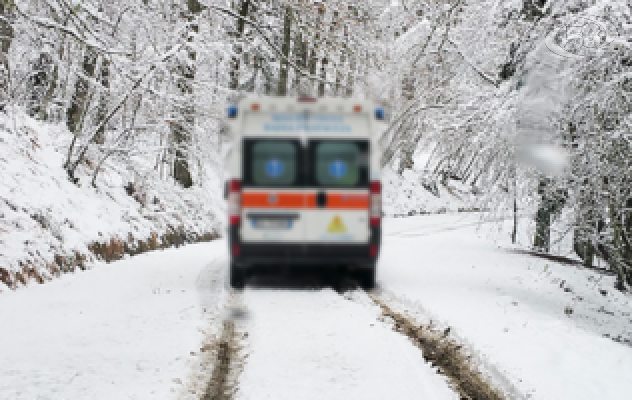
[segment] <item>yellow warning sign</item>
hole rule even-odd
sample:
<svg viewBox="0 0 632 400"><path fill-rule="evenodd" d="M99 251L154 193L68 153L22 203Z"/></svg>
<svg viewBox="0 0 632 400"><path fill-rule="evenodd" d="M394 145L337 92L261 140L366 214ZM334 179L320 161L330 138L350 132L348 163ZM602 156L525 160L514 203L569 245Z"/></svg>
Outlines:
<svg viewBox="0 0 632 400"><path fill-rule="evenodd" d="M327 229L328 234L329 233L346 233L346 228L341 218L337 215L332 219Z"/></svg>

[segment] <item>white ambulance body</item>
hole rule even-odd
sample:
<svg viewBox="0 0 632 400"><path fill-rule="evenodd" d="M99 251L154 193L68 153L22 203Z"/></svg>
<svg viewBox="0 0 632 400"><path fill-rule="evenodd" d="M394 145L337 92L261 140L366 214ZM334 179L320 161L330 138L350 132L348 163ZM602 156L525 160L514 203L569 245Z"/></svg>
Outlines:
<svg viewBox="0 0 632 400"><path fill-rule="evenodd" d="M233 149L228 161L229 178L227 184L229 219L228 236L231 256L230 281L232 286L241 286L249 268L261 265L299 267L305 266L332 267L346 266L352 268L365 288L373 286L381 233L381 193L377 121L383 118L383 111L366 100L347 99L247 97L227 110L234 141Z"/></svg>

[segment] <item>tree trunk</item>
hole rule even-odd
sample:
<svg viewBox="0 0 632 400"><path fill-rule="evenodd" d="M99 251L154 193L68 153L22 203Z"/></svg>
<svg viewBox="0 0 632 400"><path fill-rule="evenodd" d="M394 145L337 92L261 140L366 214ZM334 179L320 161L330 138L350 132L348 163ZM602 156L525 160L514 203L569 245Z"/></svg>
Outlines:
<svg viewBox="0 0 632 400"><path fill-rule="evenodd" d="M46 115L44 103L53 75L53 62L49 54L45 52L42 52L31 66L33 71L29 79L29 83L28 87L29 95L28 114L32 117L39 118L43 115Z"/></svg>
<svg viewBox="0 0 632 400"><path fill-rule="evenodd" d="M284 24L283 31L283 42L281 50L284 57L280 61L280 70L278 86L278 96L287 96L287 89L289 65L286 60L289 58L290 51L291 33L291 8L288 4L285 8Z"/></svg>
<svg viewBox="0 0 632 400"><path fill-rule="evenodd" d="M577 204L577 212L575 222L575 227L573 231L573 248L575 252L582 260L585 266L593 266L596 251L593 240L600 232L600 227L603 223L598 222L599 219L597 215L595 194L585 188L580 191L580 195Z"/></svg>
<svg viewBox="0 0 632 400"><path fill-rule="evenodd" d="M264 84L264 94L267 96L272 95L273 89L273 83L271 73L269 69L268 68L268 72L263 74L265 79Z"/></svg>
<svg viewBox="0 0 632 400"><path fill-rule="evenodd" d="M67 118L67 126L70 132L77 135L82 131L82 122L88 107L89 87L89 78L93 77L95 71L97 59L97 55L95 51L92 47L87 47L85 51L82 66L82 73L77 78L75 86L75 91L71 100L71 103L66 112Z"/></svg>
<svg viewBox="0 0 632 400"><path fill-rule="evenodd" d="M248 92L255 92L255 91L257 87L257 80L261 66L261 58L254 54L253 59L253 75L252 82L253 82L252 86L247 89Z"/></svg>
<svg viewBox="0 0 632 400"><path fill-rule="evenodd" d="M64 48L66 44L66 35L57 32L55 38L59 43L57 58L58 62L52 62L52 71L50 71L47 81L47 86L39 102L39 114L36 116L41 120L50 120L49 109L49 105L53 98L57 88L61 86L58 84L59 76L59 64L64 58ZM62 27L66 27L68 23L68 17L64 18L62 23L60 17L55 11L51 11L55 20L61 23Z"/></svg>
<svg viewBox="0 0 632 400"><path fill-rule="evenodd" d="M88 46L85 51L82 67L82 73L77 78L75 86L75 91L72 97L70 106L66 109L66 123L68 129L74 136L69 147L67 160L64 165L68 174L70 181L77 184L78 179L74 175L76 167L81 159L80 158L71 164L71 159L77 139L82 129L82 122L84 118L89 96L89 83L88 79L94 75L96 65L97 55L93 48Z"/></svg>
<svg viewBox="0 0 632 400"><path fill-rule="evenodd" d="M0 3L0 61L0 110L4 109L9 100L9 93L10 71L8 60L8 53L14 37L14 29L8 20L11 7L12 7L12 1L4 2Z"/></svg>
<svg viewBox="0 0 632 400"><path fill-rule="evenodd" d="M400 128L401 131L410 132L404 136L406 137L401 139L400 152L400 162L398 168L398 174L401 176L404 170L413 169L414 165L413 157L420 136L411 138L409 133L417 131L414 119L407 119Z"/></svg>
<svg viewBox="0 0 632 400"><path fill-rule="evenodd" d="M318 8L318 12L316 18L316 27L317 31L315 33L313 47L311 54L312 58L310 68L310 73L316 76L318 59L320 55L318 49L319 43L326 41L326 37L323 37L325 29L323 23L326 11L324 2L321 2ZM323 82L318 82L315 92L318 97L323 97L324 93L325 87ZM325 79L326 75L325 66L327 62L326 58L321 58L321 78Z"/></svg>
<svg viewBox="0 0 632 400"><path fill-rule="evenodd" d="M575 252L582 260L585 266L592 266L594 262L595 250L590 240L586 238L584 233L581 229L575 228L573 232L573 248Z"/></svg>
<svg viewBox="0 0 632 400"><path fill-rule="evenodd" d="M623 257L627 266L627 270L626 274L627 278L627 284L632 287L632 218L632 198L626 199L626 210L624 213L624 217L622 233L623 234L622 238L624 243L624 252Z"/></svg>
<svg viewBox="0 0 632 400"><path fill-rule="evenodd" d="M57 85L57 81L59 78L59 69L57 65L54 65L49 82L48 88L41 101L40 111L38 118L41 120L48 120L50 117L48 110L49 105L54 95Z"/></svg>
<svg viewBox="0 0 632 400"><path fill-rule="evenodd" d="M8 54L12 41L14 37L14 31L12 26L9 21L10 11L13 6L13 2L11 0L0 2L0 49L2 53L6 56Z"/></svg>
<svg viewBox="0 0 632 400"><path fill-rule="evenodd" d="M239 18L237 21L237 31L235 35L236 42L234 46L234 53L231 58L230 69L230 74L229 88L232 90L237 90L239 86L240 57L243 51L243 47L241 40L244 31L245 23L243 19ZM250 0L242 0L240 9L239 10L239 15L244 18L248 15L248 11L250 3ZM188 0L193 1L197 2L197 0Z"/></svg>
<svg viewBox="0 0 632 400"><path fill-rule="evenodd" d="M620 290L625 290L625 282L628 281L628 275L630 274L629 267L626 262L625 257L625 252L623 240L623 225L620 211L614 200L611 200L609 204L609 210L610 224L612 228L613 239L613 255L611 264L611 268L617 273L617 278L616 287Z"/></svg>
<svg viewBox="0 0 632 400"><path fill-rule="evenodd" d="M346 87L346 94L345 92L346 97L352 97L353 95L353 89L355 77L354 77L356 66L356 59L354 55L351 55L348 74L347 78Z"/></svg>
<svg viewBox="0 0 632 400"><path fill-rule="evenodd" d="M514 193L513 206L513 226L511 236L512 244L516 244L517 234L517 200Z"/></svg>
<svg viewBox="0 0 632 400"><path fill-rule="evenodd" d="M334 66L334 67L336 71L335 86L335 95L339 97L341 89L342 81L342 74L340 70L342 67L342 63L338 63L340 64Z"/></svg>
<svg viewBox="0 0 632 400"><path fill-rule="evenodd" d="M317 60L316 50L312 47L310 54L309 69L310 75L315 76L316 74L317 65L318 59ZM308 85L310 89L309 95L313 95L314 91L314 87L311 81Z"/></svg>
<svg viewBox="0 0 632 400"><path fill-rule="evenodd" d="M303 39L302 33L299 31L295 38L294 53L294 57L296 61L297 66L302 70L306 70L307 66L307 43ZM293 90L293 94L296 95L301 96L306 94L307 90L304 84L300 73L296 72L294 75Z"/></svg>
<svg viewBox="0 0 632 400"><path fill-rule="evenodd" d="M550 229L552 218L560 213L566 203L568 193L564 190L560 188L553 188L551 181L545 178L540 180L538 192L542 197L536 216L536 232L534 240L534 247L541 251L550 252Z"/></svg>
<svg viewBox="0 0 632 400"><path fill-rule="evenodd" d="M101 85L101 93L99 97L99 104L97 112L96 121L97 125L103 121L107 114L107 110L109 93L109 75L110 61L104 57L101 63L101 68L98 81ZM98 131L93 141L98 144L104 144L105 140L105 124Z"/></svg>
<svg viewBox="0 0 632 400"><path fill-rule="evenodd" d="M293 59L295 59L296 65L303 69L302 65L302 35L300 31L298 31L294 39ZM300 73L294 73L294 78L292 82L290 94L293 95L298 95L300 82Z"/></svg>
<svg viewBox="0 0 632 400"><path fill-rule="evenodd" d="M551 213L548 205L546 201L542 200L538 209L536 216L536 231L534 239L534 248L539 251L545 252L549 252L550 248L550 235Z"/></svg>
<svg viewBox="0 0 632 400"><path fill-rule="evenodd" d="M328 62L327 58L323 58L321 62L321 79L324 80L326 79L326 66ZM325 93L325 83L321 80L318 85L318 97L324 97Z"/></svg>
<svg viewBox="0 0 632 400"><path fill-rule="evenodd" d="M538 193L542 196L536 215L536 229L533 246L537 250L545 252L549 252L550 248L550 236L551 214L551 209L550 200L546 192L547 180L540 180L538 189Z"/></svg>
<svg viewBox="0 0 632 400"><path fill-rule="evenodd" d="M192 138L190 137L195 128L194 82L196 71L195 63L197 55L195 50L192 45L193 39L199 30L198 24L193 24L196 15L202 11L202 7L198 0L187 0L187 19L190 24L190 30L187 41L189 43L185 48L188 54L188 61L177 66L177 86L184 103L176 107L177 120L171 126L171 131L173 143L173 176L176 181L185 188L193 187L193 181L189 166L189 150Z"/></svg>

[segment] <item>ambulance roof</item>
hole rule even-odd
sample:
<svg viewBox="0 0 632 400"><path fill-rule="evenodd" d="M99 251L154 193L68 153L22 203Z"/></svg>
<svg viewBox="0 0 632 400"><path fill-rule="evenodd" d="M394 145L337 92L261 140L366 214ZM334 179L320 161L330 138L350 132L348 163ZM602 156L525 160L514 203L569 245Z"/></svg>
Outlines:
<svg viewBox="0 0 632 400"><path fill-rule="evenodd" d="M241 100L238 105L236 122L240 125L236 132L242 136L281 136L338 137L374 137L371 121L375 112L373 103L367 100L355 99L327 98L309 98L305 99L286 97L266 97L250 96Z"/></svg>

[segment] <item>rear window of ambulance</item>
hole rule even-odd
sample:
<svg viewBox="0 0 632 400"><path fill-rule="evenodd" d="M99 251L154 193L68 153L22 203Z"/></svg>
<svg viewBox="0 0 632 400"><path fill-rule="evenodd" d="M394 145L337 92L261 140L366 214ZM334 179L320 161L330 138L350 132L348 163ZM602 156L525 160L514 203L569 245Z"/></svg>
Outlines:
<svg viewBox="0 0 632 400"><path fill-rule="evenodd" d="M313 183L317 186L350 187L362 187L368 185L368 141L360 140L315 140L310 143L311 151Z"/></svg>
<svg viewBox="0 0 632 400"><path fill-rule="evenodd" d="M247 139L244 142L244 171L243 182L245 186L256 186L289 187L298 185L300 172L299 163L300 158L299 153L301 151L299 141L291 140L281 140L267 139L263 140Z"/></svg>

